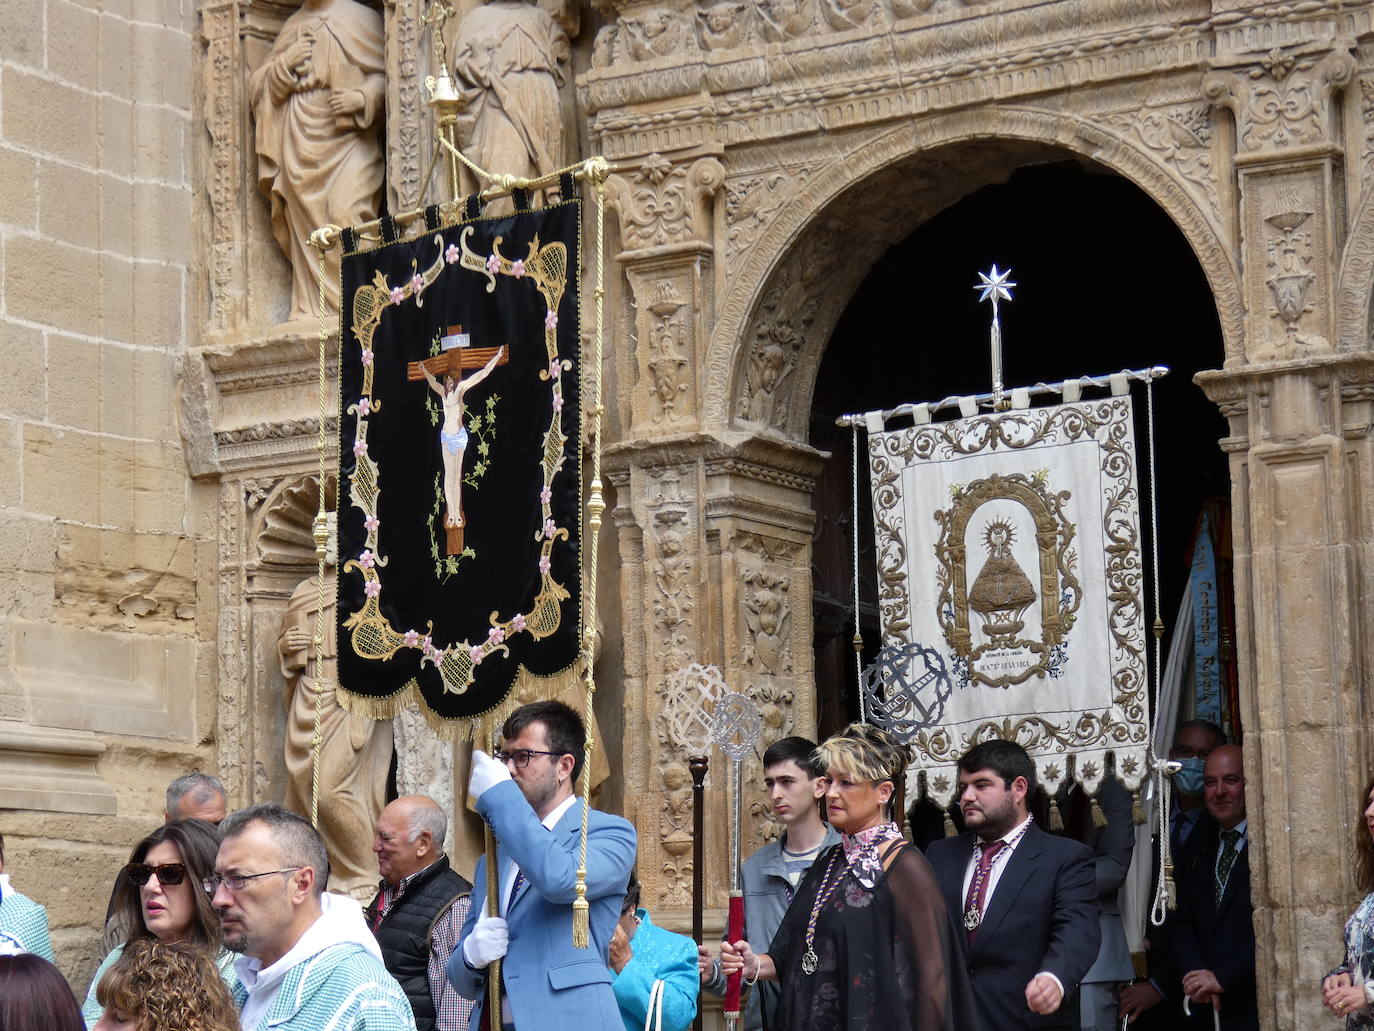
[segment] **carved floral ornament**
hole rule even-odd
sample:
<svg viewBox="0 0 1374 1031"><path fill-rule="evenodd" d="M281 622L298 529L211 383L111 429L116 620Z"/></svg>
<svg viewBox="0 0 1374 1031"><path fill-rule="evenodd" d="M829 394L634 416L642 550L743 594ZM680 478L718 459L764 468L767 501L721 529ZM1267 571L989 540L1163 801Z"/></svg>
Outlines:
<svg viewBox="0 0 1374 1031"><path fill-rule="evenodd" d="M611 204L619 215L622 242L627 250L637 250L698 240L709 243L710 223L708 200L724 186L724 169L716 158L700 158L688 166L675 164L661 154L648 155L638 170L629 177L612 176L608 182Z"/></svg>
<svg viewBox="0 0 1374 1031"><path fill-rule="evenodd" d="M1251 152L1315 144L1331 138L1330 99L1333 90L1343 87L1352 79L1356 66L1347 46L1321 54L1310 54L1273 48L1252 66L1241 70L1213 70L1203 80L1203 94L1215 104L1229 108L1234 113L1241 150Z"/></svg>

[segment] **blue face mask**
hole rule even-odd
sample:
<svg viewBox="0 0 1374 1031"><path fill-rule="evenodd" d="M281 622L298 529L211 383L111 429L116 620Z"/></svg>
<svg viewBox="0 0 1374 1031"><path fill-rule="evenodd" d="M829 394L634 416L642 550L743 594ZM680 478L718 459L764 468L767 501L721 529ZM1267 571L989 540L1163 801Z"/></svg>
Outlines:
<svg viewBox="0 0 1374 1031"><path fill-rule="evenodd" d="M1203 793L1204 779L1204 760L1199 757L1191 757L1181 760L1182 768L1174 775L1174 784L1177 791L1187 795L1199 795Z"/></svg>

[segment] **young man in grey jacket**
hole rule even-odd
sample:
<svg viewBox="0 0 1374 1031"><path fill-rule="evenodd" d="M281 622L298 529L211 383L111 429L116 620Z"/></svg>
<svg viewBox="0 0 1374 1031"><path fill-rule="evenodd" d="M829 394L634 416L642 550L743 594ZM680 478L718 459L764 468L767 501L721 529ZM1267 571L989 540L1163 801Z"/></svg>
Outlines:
<svg viewBox="0 0 1374 1031"><path fill-rule="evenodd" d="M840 840L838 833L821 819L818 801L825 795L824 771L814 761L815 743L802 737L787 737L767 748L763 759L765 783L775 818L783 825L782 837L765 845L742 863L742 880L745 903L746 936L752 949L766 953L801 879L820 853ZM744 1031L762 1031L774 1026L779 997L777 984L760 982L749 991L744 1017ZM699 968L704 992L723 997L727 983L718 962L704 946L699 946Z"/></svg>

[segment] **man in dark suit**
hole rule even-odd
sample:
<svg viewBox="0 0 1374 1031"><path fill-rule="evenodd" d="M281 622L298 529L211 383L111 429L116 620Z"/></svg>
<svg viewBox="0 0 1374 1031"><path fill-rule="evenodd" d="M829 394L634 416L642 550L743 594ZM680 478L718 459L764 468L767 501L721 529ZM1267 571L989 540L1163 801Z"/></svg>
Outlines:
<svg viewBox="0 0 1374 1031"><path fill-rule="evenodd" d="M1177 969L1182 971L1182 990L1191 1002L1192 1026L1213 1027L1212 1007L1218 1007L1223 1031L1257 1031L1259 1026L1256 994L1255 951L1248 857L1244 774L1240 746L1228 745L1213 749L1206 761L1203 793L1208 813L1217 825L1194 833L1209 835L1190 851L1187 868L1178 872L1179 904L1172 935Z"/></svg>
<svg viewBox="0 0 1374 1031"><path fill-rule="evenodd" d="M1081 843L1043 833L1028 815L1027 798L1035 787L1035 769L1027 753L1015 743L993 740L974 747L959 761L960 806L968 833L932 843L926 855L939 879L947 906L967 931L965 958L982 1026L990 1029L1079 1027L1078 987L1097 955L1101 938L1092 851Z"/></svg>

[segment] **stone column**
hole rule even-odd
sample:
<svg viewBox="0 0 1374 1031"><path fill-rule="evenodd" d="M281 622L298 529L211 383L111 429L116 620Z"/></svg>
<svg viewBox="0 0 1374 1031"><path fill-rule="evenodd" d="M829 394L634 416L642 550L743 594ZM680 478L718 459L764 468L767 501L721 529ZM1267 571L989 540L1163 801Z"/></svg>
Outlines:
<svg viewBox="0 0 1374 1031"><path fill-rule="evenodd" d="M1218 56L1203 83L1207 97L1232 111L1246 308L1245 358L1224 372L1202 373L1196 379L1228 418L1233 507L1238 651L1245 746L1259 1005L1264 1028L1315 1027L1324 1020L1318 985L1339 951L1339 928L1355 902L1348 857L1355 798L1365 778L1369 717L1362 699L1370 646L1361 615L1371 597L1363 556L1369 545L1370 401L1374 362L1369 354L1335 354L1335 256L1345 234L1344 157L1334 117L1333 93L1350 81L1354 68L1347 44L1254 37L1238 29L1218 32Z"/></svg>

